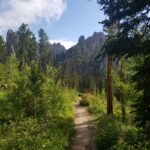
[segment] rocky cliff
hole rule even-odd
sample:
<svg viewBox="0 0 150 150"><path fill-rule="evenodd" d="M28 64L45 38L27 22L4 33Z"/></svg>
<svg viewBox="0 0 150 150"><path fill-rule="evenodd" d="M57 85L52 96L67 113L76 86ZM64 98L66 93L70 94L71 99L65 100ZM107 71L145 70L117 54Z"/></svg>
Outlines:
<svg viewBox="0 0 150 150"><path fill-rule="evenodd" d="M64 85L74 88L74 87L84 92L87 91L93 91L95 87L95 90L102 89L103 82L105 77L104 76L105 72L103 71L106 66L106 60L104 60L94 59L98 52L99 53L101 48L103 44L105 39L105 35L103 33L99 32L95 32L93 35L87 38L83 37L85 36L80 36L80 37L77 44L68 50L65 55L64 60L60 65L59 67L61 72L61 77Z"/></svg>
<svg viewBox="0 0 150 150"><path fill-rule="evenodd" d="M86 39L85 38L84 36L80 36L79 40L78 41L77 45L76 45L68 50L66 55L70 58L71 57L75 57L77 54L80 58L81 57L86 61L91 61L91 59L93 59L100 50L103 44L105 39L105 35L101 32L94 32L94 34Z"/></svg>
<svg viewBox="0 0 150 150"><path fill-rule="evenodd" d="M58 62L62 62L64 60L66 52L67 51L64 46L59 43L53 43L55 44L50 44L51 53L52 57L56 63Z"/></svg>
<svg viewBox="0 0 150 150"><path fill-rule="evenodd" d="M18 39L17 33L12 30L8 30L6 40L6 46L7 54L10 55L11 53L15 53L16 47L17 47Z"/></svg>

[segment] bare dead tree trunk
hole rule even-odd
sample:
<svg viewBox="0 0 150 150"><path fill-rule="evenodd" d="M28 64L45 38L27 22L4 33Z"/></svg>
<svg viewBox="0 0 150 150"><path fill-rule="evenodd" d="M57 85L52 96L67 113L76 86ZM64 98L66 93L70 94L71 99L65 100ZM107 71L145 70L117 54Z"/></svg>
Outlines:
<svg viewBox="0 0 150 150"><path fill-rule="evenodd" d="M112 57L109 53L107 61L107 114L113 114L113 98L112 83Z"/></svg>

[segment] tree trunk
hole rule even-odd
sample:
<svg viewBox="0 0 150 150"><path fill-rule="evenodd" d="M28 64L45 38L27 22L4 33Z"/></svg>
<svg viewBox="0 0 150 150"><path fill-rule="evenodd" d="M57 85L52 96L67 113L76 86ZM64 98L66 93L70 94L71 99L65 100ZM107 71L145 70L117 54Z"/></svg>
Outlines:
<svg viewBox="0 0 150 150"><path fill-rule="evenodd" d="M125 99L124 94L122 94L121 99L121 103L122 117L122 118L123 123L126 119L126 112ZM123 69L124 71L123 66L123 62L121 62L120 75L120 77L123 83L125 81L125 77L124 73Z"/></svg>
<svg viewBox="0 0 150 150"><path fill-rule="evenodd" d="M113 114L113 98L112 83L112 57L109 53L108 57L107 66L107 114Z"/></svg>

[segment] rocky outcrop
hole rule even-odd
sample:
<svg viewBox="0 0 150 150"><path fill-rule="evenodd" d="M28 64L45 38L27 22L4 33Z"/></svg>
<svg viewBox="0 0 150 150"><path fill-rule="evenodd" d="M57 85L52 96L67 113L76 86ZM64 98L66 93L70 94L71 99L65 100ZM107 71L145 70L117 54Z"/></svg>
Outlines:
<svg viewBox="0 0 150 150"><path fill-rule="evenodd" d="M105 38L105 35L101 32L94 32L94 34L86 39L85 38L83 35L79 37L78 43L74 46L68 50L66 50L64 46L63 46L59 43L49 44L49 50L52 57L52 58L56 64L62 62L72 59L74 60L72 61L76 61L75 59L79 60L79 59L83 61L81 62L90 62L94 60L94 58L99 51L100 51L101 47L104 42ZM7 33L6 42L7 55L8 57L11 53L15 53L17 49L17 45L19 40L17 33L10 29Z"/></svg>
<svg viewBox="0 0 150 150"><path fill-rule="evenodd" d="M6 40L6 46L7 54L10 55L11 53L15 53L16 47L17 47L18 39L17 33L10 29L9 31L8 29Z"/></svg>
<svg viewBox="0 0 150 150"><path fill-rule="evenodd" d="M67 52L66 51L65 47L59 43L55 43L51 45L52 50L52 54L55 56L56 56L60 54Z"/></svg>
<svg viewBox="0 0 150 150"><path fill-rule="evenodd" d="M68 50L67 51L62 64L61 62L59 67L60 69L61 75L60 75L63 81L63 84L68 86L74 88L74 87L83 92L92 90L96 90L97 91L102 88L103 83L105 79L105 75L104 68L106 68L106 58L105 60L99 59L95 59L96 56L100 51L105 39L105 35L103 33L99 32L95 32L92 36L85 39L85 37L84 36L80 36L80 37L77 44Z"/></svg>
<svg viewBox="0 0 150 150"><path fill-rule="evenodd" d="M73 57L77 55L83 56L81 57L87 61L91 61L91 59L93 59L100 50L103 44L105 39L105 35L101 32L94 32L94 33L90 38L89 36L86 40L84 36L80 36L80 37L78 41L77 45L76 45L68 50L67 53L67 57Z"/></svg>
<svg viewBox="0 0 150 150"><path fill-rule="evenodd" d="M50 49L52 57L55 63L57 64L58 62L62 62L64 60L66 52L67 51L64 46L59 43L53 43L55 44L51 44L50 47L51 51Z"/></svg>
<svg viewBox="0 0 150 150"><path fill-rule="evenodd" d="M87 48L95 51L99 51L101 47L104 42L105 38L104 34L101 32L94 32L93 36L92 36L88 38L87 38L86 42L86 46Z"/></svg>

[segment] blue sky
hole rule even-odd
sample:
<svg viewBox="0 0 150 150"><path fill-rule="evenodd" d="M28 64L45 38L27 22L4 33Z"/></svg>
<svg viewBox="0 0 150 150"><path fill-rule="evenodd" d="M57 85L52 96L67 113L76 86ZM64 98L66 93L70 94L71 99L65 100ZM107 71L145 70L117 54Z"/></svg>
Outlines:
<svg viewBox="0 0 150 150"><path fill-rule="evenodd" d="M60 42L67 48L71 46L77 42L80 35L85 35L85 37L91 36L96 30L97 32L102 31L102 25L98 24L98 22L103 20L104 16L102 11L100 11L100 7L97 3L96 0L65 0L26 0L22 1L18 0L0 0L0 11L3 13L0 13L0 34L5 34L9 28L11 28L15 30L17 30L18 26L23 22L27 23L31 29L32 30L33 30L36 35L38 30L38 29L42 27L47 33L49 37L51 42Z"/></svg>

